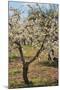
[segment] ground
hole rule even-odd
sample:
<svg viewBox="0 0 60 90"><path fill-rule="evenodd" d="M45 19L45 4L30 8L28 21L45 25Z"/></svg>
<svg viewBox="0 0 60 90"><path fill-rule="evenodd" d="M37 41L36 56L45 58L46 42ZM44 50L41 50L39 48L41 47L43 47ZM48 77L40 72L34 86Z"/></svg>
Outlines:
<svg viewBox="0 0 60 90"><path fill-rule="evenodd" d="M40 60L37 58L34 62L30 64L28 72L28 77L30 81L32 81L31 87L32 86L54 86L58 85L58 67L57 63L51 62L53 63L49 63L48 58L47 60L48 56L46 51L42 52L39 56L40 56ZM24 83L22 72L23 72L22 67L23 67L22 64L20 57L16 57L18 56L14 57L14 55L12 59L11 57L9 60L9 88L16 88L23 87L27 87ZM37 50L35 48L28 46L30 47L25 47L23 48L25 59L26 57L26 61L29 61L32 56L33 58L33 56L36 52Z"/></svg>

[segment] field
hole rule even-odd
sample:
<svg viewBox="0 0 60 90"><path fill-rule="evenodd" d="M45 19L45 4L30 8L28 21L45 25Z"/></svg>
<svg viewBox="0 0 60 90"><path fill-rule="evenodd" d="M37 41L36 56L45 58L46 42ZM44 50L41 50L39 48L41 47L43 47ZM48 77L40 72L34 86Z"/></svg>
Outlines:
<svg viewBox="0 0 60 90"><path fill-rule="evenodd" d="M58 67L57 63L51 62L53 63L49 63L48 58L48 56L47 51L44 51L39 55L40 59L38 58L32 63L29 65L28 76L29 80L32 81L31 87L32 85L32 87L35 86L57 86L58 84ZM19 56L19 53L16 49L13 54L13 55L10 56L9 61L9 88L17 88L22 87L20 88L25 87L29 87L24 84L24 82L22 72L23 72L22 67L23 67L22 64L21 60ZM24 56L26 59L26 61L29 61L31 58L32 57L34 56L37 50L37 49L30 46L24 46L23 49Z"/></svg>

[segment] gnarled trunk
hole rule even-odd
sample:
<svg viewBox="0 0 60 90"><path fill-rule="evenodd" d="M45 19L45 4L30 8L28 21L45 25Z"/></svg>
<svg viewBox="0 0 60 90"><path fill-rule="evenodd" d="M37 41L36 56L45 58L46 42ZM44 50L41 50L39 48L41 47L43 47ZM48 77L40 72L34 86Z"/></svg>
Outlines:
<svg viewBox="0 0 60 90"><path fill-rule="evenodd" d="M28 74L28 64L26 63L24 64L23 65L23 77L25 84L29 85L29 82L27 74Z"/></svg>
<svg viewBox="0 0 60 90"><path fill-rule="evenodd" d="M26 63L23 55L23 53L22 48L20 42L16 42L18 41L14 42L18 45L18 49L20 53L21 57L21 59L23 66L23 77L25 84L29 85L29 82L27 74L28 74L28 66L29 66L27 61Z"/></svg>

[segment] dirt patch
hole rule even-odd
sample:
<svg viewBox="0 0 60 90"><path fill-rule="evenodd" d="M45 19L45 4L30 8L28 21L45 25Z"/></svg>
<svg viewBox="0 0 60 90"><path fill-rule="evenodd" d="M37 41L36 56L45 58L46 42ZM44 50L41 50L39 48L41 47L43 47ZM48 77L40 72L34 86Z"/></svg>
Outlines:
<svg viewBox="0 0 60 90"><path fill-rule="evenodd" d="M41 63L44 63L42 62L38 63L38 61L33 62L32 64L30 64L28 72L28 76L30 81L32 81L33 85L30 86L52 86L55 85L53 86L58 85L58 68L57 68L53 66L49 66ZM22 66L23 68L21 60L17 59L19 60L15 60L11 62L9 62L9 88L14 88L23 87L27 86L24 84L23 76L22 78L23 75L22 74L22 71L23 73Z"/></svg>

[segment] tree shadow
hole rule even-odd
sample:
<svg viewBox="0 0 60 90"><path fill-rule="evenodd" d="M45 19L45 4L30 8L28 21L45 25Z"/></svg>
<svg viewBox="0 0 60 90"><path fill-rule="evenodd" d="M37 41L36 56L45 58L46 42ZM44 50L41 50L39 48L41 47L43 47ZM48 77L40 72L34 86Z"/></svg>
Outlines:
<svg viewBox="0 0 60 90"><path fill-rule="evenodd" d="M14 58L16 60L21 60L21 57L17 56L11 56L13 57L9 57L9 62L12 62ZM29 61L31 57L25 57L27 56L23 57L27 60L29 59Z"/></svg>
<svg viewBox="0 0 60 90"><path fill-rule="evenodd" d="M50 63L49 61L40 62L41 65L51 67L58 68L58 60L56 60Z"/></svg>

